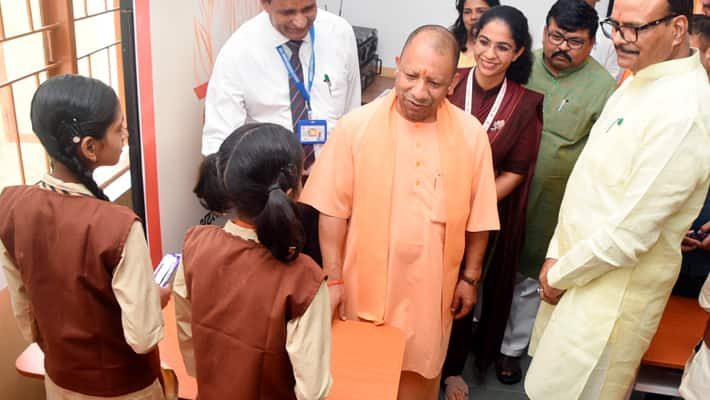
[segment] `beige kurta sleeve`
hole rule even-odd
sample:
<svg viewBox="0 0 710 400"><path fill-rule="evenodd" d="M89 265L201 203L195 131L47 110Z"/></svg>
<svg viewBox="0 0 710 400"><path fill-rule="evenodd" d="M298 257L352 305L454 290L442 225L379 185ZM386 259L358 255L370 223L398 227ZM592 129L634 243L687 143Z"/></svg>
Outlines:
<svg viewBox="0 0 710 400"><path fill-rule="evenodd" d="M699 300L699 304L706 312L710 313L710 273L705 281L700 293Z"/></svg>
<svg viewBox="0 0 710 400"><path fill-rule="evenodd" d="M175 304L176 321L179 344L186 370L191 376L196 377L194 353L194 347L192 338L191 319L191 306L189 293L185 279L183 262L181 261L176 271L172 291Z"/></svg>
<svg viewBox="0 0 710 400"><path fill-rule="evenodd" d="M24 338L29 342L34 342L35 321L32 312L31 303L21 277L21 273L10 256L4 244L0 240L0 263L5 274L9 291L13 313L18 323L21 332Z"/></svg>
<svg viewBox="0 0 710 400"><path fill-rule="evenodd" d="M330 370L331 364L331 321L329 296L327 286L324 281L306 311L301 317L293 319L287 323L287 336L286 347L293 369L296 382L294 389L297 400L310 400L323 399L328 395L332 382Z"/></svg>
<svg viewBox="0 0 710 400"><path fill-rule="evenodd" d="M467 222L466 231L471 232L496 231L500 229L500 227L497 204L497 197L491 151L487 137L479 135L475 143L476 163L472 179L471 207L469 217Z"/></svg>
<svg viewBox="0 0 710 400"><path fill-rule="evenodd" d="M705 129L693 120L681 120L677 118L665 118L649 125L635 154L630 155L634 160L625 190L625 196L619 204L616 212L610 215L590 237L575 244L549 271L548 279L551 286L561 289L584 285L599 276L619 267L635 267L640 257L656 244L665 226L665 221L680 210L698 185L707 184L707 169L697 167L707 161L706 154L707 139Z"/></svg>
<svg viewBox="0 0 710 400"><path fill-rule="evenodd" d="M317 209L320 213L330 216L345 219L350 217L352 210L354 186L354 169L351 132L349 132L347 121L341 120L324 146L311 171L309 178L299 200Z"/></svg>
<svg viewBox="0 0 710 400"><path fill-rule="evenodd" d="M152 350L164 336L164 325L160 302L159 289L153 278L153 268L145 238L141 224L137 220L131 227L119 263L114 270L114 275L112 279L112 289L121 309L121 317L124 334L126 341L136 353L143 354Z"/></svg>

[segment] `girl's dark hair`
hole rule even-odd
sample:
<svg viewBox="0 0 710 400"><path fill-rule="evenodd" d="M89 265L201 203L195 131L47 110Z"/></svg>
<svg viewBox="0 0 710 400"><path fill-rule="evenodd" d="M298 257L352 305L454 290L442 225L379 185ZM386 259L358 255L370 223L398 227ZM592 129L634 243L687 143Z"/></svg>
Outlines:
<svg viewBox="0 0 710 400"><path fill-rule="evenodd" d="M257 234L260 243L267 247L275 258L285 262L295 259L302 250L305 240L304 229L294 201L287 194L287 190L298 191L302 172L303 149L300 143L293 133L279 125L269 123L246 124L233 132L221 145L218 152L207 157L201 165L198 182L194 191L205 207L213 211L223 213L235 209L239 217L255 221Z"/></svg>
<svg viewBox="0 0 710 400"><path fill-rule="evenodd" d="M50 79L42 83L33 96L30 115L33 130L51 158L68 168L89 191L99 199L108 200L108 198L94 180L91 170L87 168L85 160L79 154L80 145L75 140L90 136L99 140L105 137L107 130L117 117L118 99L113 89L99 80L78 75L62 75Z"/></svg>
<svg viewBox="0 0 710 400"><path fill-rule="evenodd" d="M534 60L531 49L532 43L532 39L529 30L527 19L522 12L515 8L510 6L498 6L490 9L483 14L479 21L479 32L490 22L496 20L501 21L507 25L515 43L516 51L524 47L523 53L511 64L506 73L507 78L519 84L523 85L527 83L531 74Z"/></svg>
<svg viewBox="0 0 710 400"><path fill-rule="evenodd" d="M456 0L456 7L458 14L458 16L454 24L449 29L456 38L459 46L459 50L463 52L467 51L466 45L468 38L468 33L463 22L463 15L465 0ZM494 7L500 5L500 2L497 0L484 0L490 7Z"/></svg>

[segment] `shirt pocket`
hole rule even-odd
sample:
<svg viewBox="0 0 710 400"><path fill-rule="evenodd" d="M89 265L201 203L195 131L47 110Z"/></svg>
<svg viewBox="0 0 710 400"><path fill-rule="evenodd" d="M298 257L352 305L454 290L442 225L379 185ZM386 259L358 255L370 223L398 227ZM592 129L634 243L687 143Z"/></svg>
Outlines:
<svg viewBox="0 0 710 400"><path fill-rule="evenodd" d="M329 68L323 72L323 77L318 84L323 85L323 92L325 97L326 111L327 117L332 120L338 120L346 113L345 109L348 95L348 72L345 67ZM328 82L325 81L325 76L328 76Z"/></svg>

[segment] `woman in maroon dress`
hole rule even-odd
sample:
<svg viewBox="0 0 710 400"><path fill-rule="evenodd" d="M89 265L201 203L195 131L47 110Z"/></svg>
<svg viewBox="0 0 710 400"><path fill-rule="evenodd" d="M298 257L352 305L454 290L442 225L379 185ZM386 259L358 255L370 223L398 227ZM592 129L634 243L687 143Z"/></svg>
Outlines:
<svg viewBox="0 0 710 400"><path fill-rule="evenodd" d="M501 230L489 246L486 267L478 309L480 320L474 341L471 325L474 313L454 322L447 358L442 373L447 400L467 399L468 387L460 375L473 343L477 366L483 373L498 355L511 305L520 251L522 246L527 198L539 146L542 126L542 95L524 88L532 69L531 39L526 18L519 10L508 6L493 7L481 17L474 47L476 67L459 69L461 80L449 98L451 102L477 117L488 134L492 150L501 225ZM499 369L499 379L515 378Z"/></svg>

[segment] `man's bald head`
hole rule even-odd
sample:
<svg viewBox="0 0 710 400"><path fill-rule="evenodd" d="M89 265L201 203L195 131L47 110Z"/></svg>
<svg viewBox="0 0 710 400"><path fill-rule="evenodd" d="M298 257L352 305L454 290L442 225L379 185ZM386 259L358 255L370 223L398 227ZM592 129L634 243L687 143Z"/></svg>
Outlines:
<svg viewBox="0 0 710 400"><path fill-rule="evenodd" d="M439 25L423 25L412 32L408 37L402 49L401 56L404 56L405 52L410 45L425 45L440 55L444 55L451 60L451 70L454 71L458 63L459 53L459 47L455 38L448 29Z"/></svg>

